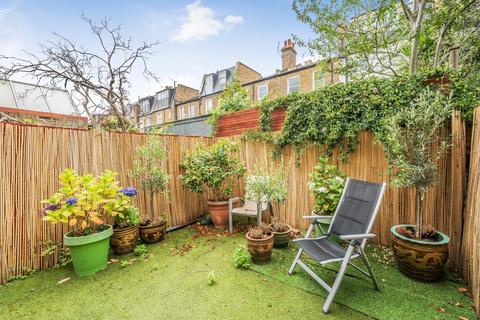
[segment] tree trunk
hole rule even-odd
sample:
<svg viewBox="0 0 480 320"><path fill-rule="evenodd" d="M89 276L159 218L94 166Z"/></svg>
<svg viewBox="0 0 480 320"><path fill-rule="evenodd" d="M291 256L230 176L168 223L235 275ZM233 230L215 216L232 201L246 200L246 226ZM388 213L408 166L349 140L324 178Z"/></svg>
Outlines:
<svg viewBox="0 0 480 320"><path fill-rule="evenodd" d="M416 211L417 225L415 237L419 239L421 239L423 231L423 221L424 215L423 217L424 211L424 201L425 191L421 190L416 190Z"/></svg>
<svg viewBox="0 0 480 320"><path fill-rule="evenodd" d="M150 192L150 214L153 218L154 208L154 192Z"/></svg>
<svg viewBox="0 0 480 320"><path fill-rule="evenodd" d="M418 35L415 35L412 39L412 44L410 60L410 74L415 74L417 70L418 52L418 45L419 41L418 39Z"/></svg>

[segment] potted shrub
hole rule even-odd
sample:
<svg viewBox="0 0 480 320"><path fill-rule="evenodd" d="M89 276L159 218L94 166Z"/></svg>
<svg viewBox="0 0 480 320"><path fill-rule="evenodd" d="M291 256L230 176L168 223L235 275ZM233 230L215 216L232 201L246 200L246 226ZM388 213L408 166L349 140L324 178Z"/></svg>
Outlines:
<svg viewBox="0 0 480 320"><path fill-rule="evenodd" d="M262 224L264 225L249 228L249 229L246 235L248 249L251 255L252 262L259 264L263 264L269 262L271 258L273 247L273 234L270 229L268 225Z"/></svg>
<svg viewBox="0 0 480 320"><path fill-rule="evenodd" d="M132 252L139 237L139 228L140 216L138 208L130 205L113 217L113 234L110 240L110 244L114 253L118 255ZM120 190L121 193L128 197L134 197L137 193L136 187L128 187Z"/></svg>
<svg viewBox="0 0 480 320"><path fill-rule="evenodd" d="M234 184L237 178L241 177L245 171L244 165L234 156L234 152L238 151L238 146L226 140L221 140L210 146L202 144L198 145L194 150L185 154L181 164L183 173L180 177L183 187L193 192L208 192L209 198L207 202L210 216L216 228L226 228L228 224L228 200L232 193Z"/></svg>
<svg viewBox="0 0 480 320"><path fill-rule="evenodd" d="M168 189L168 185L169 177L166 173L163 166L168 154L165 140L161 136L161 132L156 131L148 135L146 144L141 146L136 149L132 173L132 177L140 182L141 188L149 194L149 210L148 217L159 217L155 209L154 196L158 193L165 193ZM165 229L165 218L144 218L140 224L140 236L143 241L148 243L152 243L161 239Z"/></svg>
<svg viewBox="0 0 480 320"><path fill-rule="evenodd" d="M44 215L43 220L53 223L66 223L72 230L64 235L64 243L69 249L76 274L80 276L92 275L106 268L109 248L109 239L113 232L111 225L106 224L109 217L115 216L130 206L130 198L121 193L118 183L115 179L116 172L106 171L100 176L87 175L81 176L71 169L67 169L59 175L60 187L59 191L47 199L42 201L46 205L43 211Z"/></svg>
<svg viewBox="0 0 480 320"><path fill-rule="evenodd" d="M335 166L328 163L328 157L321 156L318 161L313 172L310 175L310 179L308 186L314 197L315 203L314 201L313 213L323 216L333 216L337 207L339 201L345 184L344 174ZM316 230L318 234L322 234L327 231L331 222L331 218L326 219L319 219L320 224L322 225L321 230Z"/></svg>
<svg viewBox="0 0 480 320"><path fill-rule="evenodd" d="M439 129L443 127L451 115L452 109L446 97L440 93L427 90L408 108L391 117L384 141L386 154L389 161L390 172L393 176L395 186L415 188L416 197L416 225L405 224L392 226L391 231L393 243L393 249L399 269L403 274L418 280L432 282L441 278L448 256L448 249L449 237L429 226L425 227L423 223L425 195L430 186L436 181L438 174L437 162L446 152L450 145L450 139L439 137Z"/></svg>
<svg viewBox="0 0 480 320"><path fill-rule="evenodd" d="M279 218L275 217L272 222L271 225L271 230L274 236L274 244L273 244L275 248L280 248L287 247L290 240L291 226L280 220Z"/></svg>
<svg viewBox="0 0 480 320"><path fill-rule="evenodd" d="M142 218L140 224L140 237L143 242L148 243L154 243L159 241L163 239L166 231L166 223L167 221L165 215L154 218L148 217Z"/></svg>

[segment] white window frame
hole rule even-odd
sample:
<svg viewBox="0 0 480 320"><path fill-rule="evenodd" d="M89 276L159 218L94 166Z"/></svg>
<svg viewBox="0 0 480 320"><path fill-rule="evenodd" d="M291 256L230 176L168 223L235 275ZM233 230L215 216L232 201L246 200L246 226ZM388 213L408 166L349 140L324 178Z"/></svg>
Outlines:
<svg viewBox="0 0 480 320"><path fill-rule="evenodd" d="M196 106L194 104L190 104L189 107L189 116L191 117L195 117L196 115Z"/></svg>
<svg viewBox="0 0 480 320"><path fill-rule="evenodd" d="M190 115L188 106L184 106L183 109L183 118L186 119L190 118Z"/></svg>
<svg viewBox="0 0 480 320"><path fill-rule="evenodd" d="M227 80L227 71L225 70L223 70L219 72L219 84L226 84ZM223 78L223 82L222 80Z"/></svg>
<svg viewBox="0 0 480 320"><path fill-rule="evenodd" d="M268 96L269 91L269 87L267 82L266 84L263 84L257 87L257 96L258 100L262 100L267 94ZM265 95L261 97L260 96L260 88L263 88L264 87L266 88Z"/></svg>
<svg viewBox="0 0 480 320"><path fill-rule="evenodd" d="M178 120L182 120L183 118L183 107L178 107L176 111L177 113L177 118Z"/></svg>
<svg viewBox="0 0 480 320"><path fill-rule="evenodd" d="M148 115L146 117L146 127L150 127L151 125L151 117L152 116Z"/></svg>
<svg viewBox="0 0 480 320"><path fill-rule="evenodd" d="M320 70L314 70L312 74L312 91L313 91L320 88L325 87L327 85L326 80L326 74L324 71L323 84L317 88L315 85L316 78L315 76L317 72L320 72Z"/></svg>
<svg viewBox="0 0 480 320"><path fill-rule="evenodd" d="M205 113L207 114L211 113L212 110L213 112L213 102L211 98L205 100Z"/></svg>
<svg viewBox="0 0 480 320"><path fill-rule="evenodd" d="M157 123L160 124L164 123L163 116L162 112L159 112L157 116Z"/></svg>
<svg viewBox="0 0 480 320"><path fill-rule="evenodd" d="M295 75L297 76L294 76L287 78L287 94L289 94L293 92L300 92L300 75ZM290 86L290 80L292 79L296 79L294 78L298 78L298 91L291 91Z"/></svg>

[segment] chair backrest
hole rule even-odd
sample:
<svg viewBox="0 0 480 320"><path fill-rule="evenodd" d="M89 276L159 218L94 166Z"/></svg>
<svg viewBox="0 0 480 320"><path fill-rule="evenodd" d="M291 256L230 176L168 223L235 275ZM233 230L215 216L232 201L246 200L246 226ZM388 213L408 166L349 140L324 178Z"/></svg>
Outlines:
<svg viewBox="0 0 480 320"><path fill-rule="evenodd" d="M383 196L386 187L386 183L375 183L348 178L340 200L328 232L338 235L365 234L370 232L372 226L378 212Z"/></svg>
<svg viewBox="0 0 480 320"><path fill-rule="evenodd" d="M246 199L245 200L243 207L245 210L250 211L257 211L257 202ZM261 205L261 210L263 211L267 209L268 203L264 202L262 202Z"/></svg>

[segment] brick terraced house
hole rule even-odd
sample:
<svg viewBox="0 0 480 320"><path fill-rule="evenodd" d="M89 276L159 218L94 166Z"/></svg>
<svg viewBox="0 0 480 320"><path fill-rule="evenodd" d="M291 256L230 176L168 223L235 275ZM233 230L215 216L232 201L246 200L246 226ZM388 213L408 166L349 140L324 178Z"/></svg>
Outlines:
<svg viewBox="0 0 480 320"><path fill-rule="evenodd" d="M165 92L170 92L169 97L173 97L178 88L189 88L188 93L182 98L172 98L160 106L158 104L158 95L143 98L134 104L135 116L137 126L142 129L165 124L173 125L167 130L172 133L187 135L210 135L210 127L204 123L212 109L218 108L218 100L221 93L235 77L246 89L254 105L267 96L271 99L297 92L309 92L326 85L344 80L333 72L335 66L333 61L328 61L331 70L326 72L319 69L316 62L308 61L302 64L297 64L297 55L294 42L288 38L281 49L282 67L273 74L265 77L255 70L240 62L229 68L223 69L203 76L199 91L179 84L174 87L167 87L159 92L166 96Z"/></svg>

